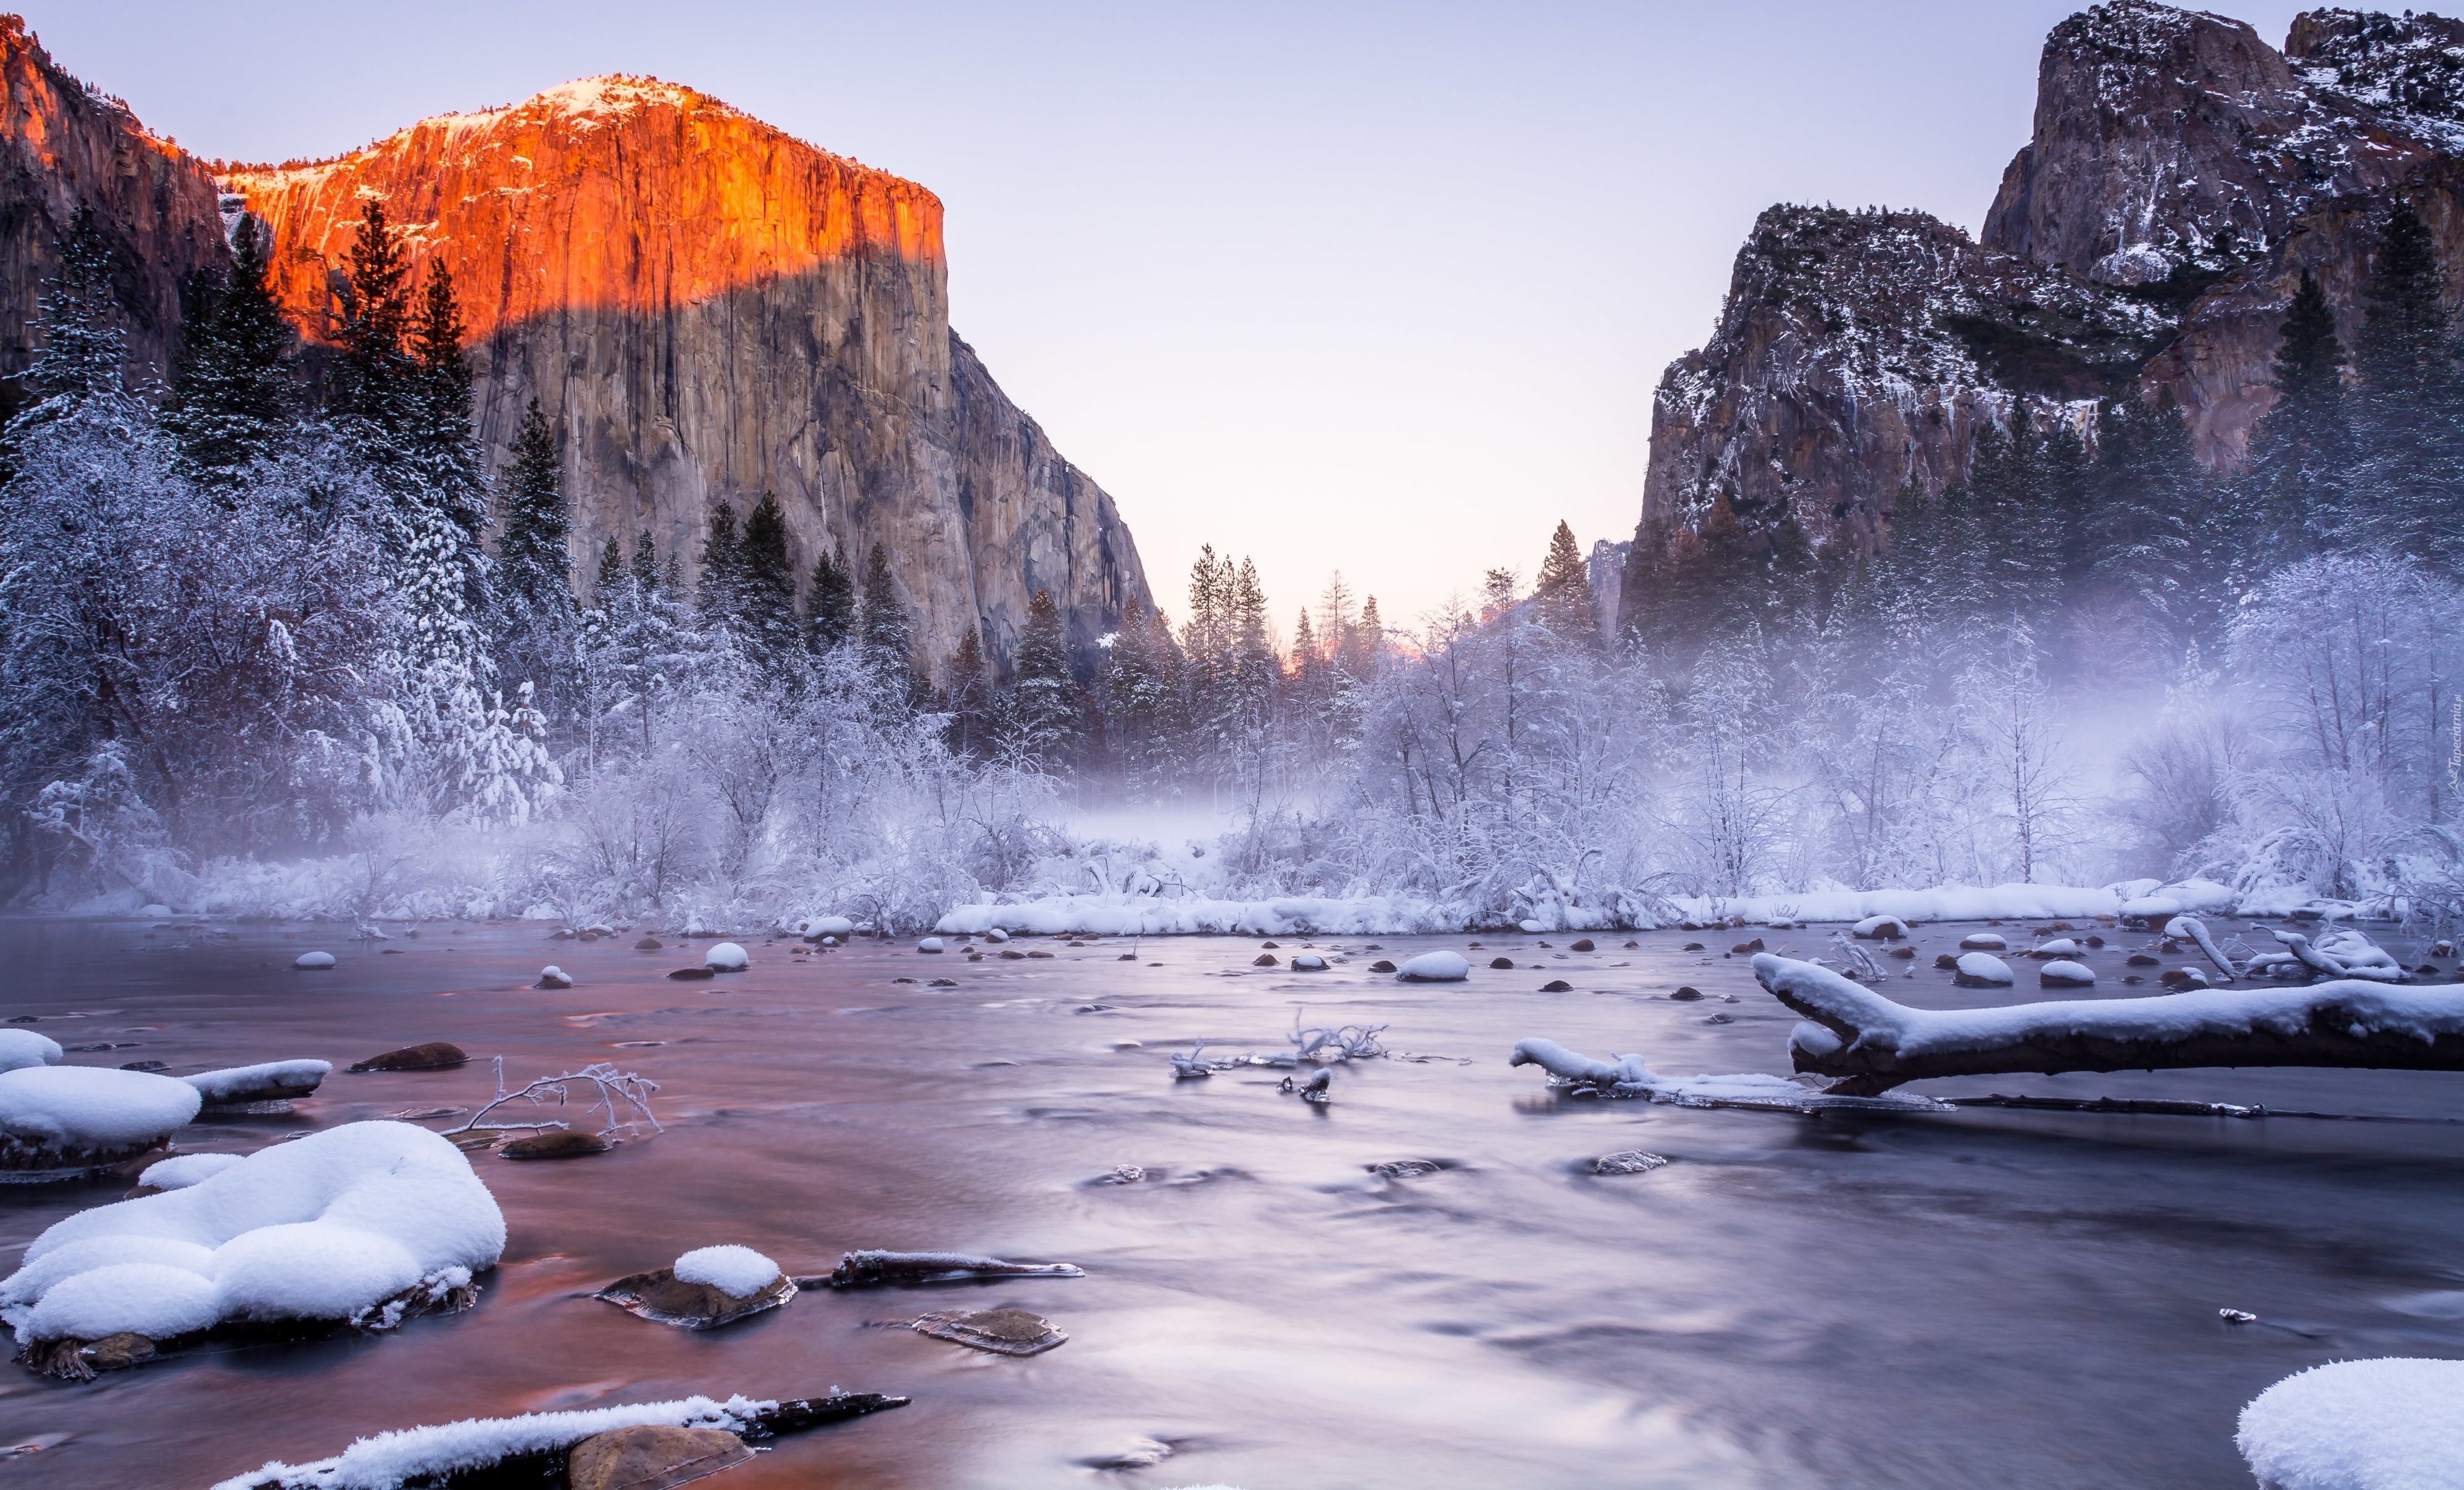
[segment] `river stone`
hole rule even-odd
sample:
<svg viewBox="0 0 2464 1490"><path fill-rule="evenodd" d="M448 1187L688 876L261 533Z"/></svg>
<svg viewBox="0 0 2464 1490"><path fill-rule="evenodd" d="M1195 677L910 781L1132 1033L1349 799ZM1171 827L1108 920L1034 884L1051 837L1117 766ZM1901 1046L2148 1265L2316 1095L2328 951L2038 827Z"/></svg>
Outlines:
<svg viewBox="0 0 2464 1490"><path fill-rule="evenodd" d="M1491 970L1501 971L1513 969L1514 964L1511 958L1502 955L1492 958L1488 965Z"/></svg>
<svg viewBox="0 0 2464 1490"><path fill-rule="evenodd" d="M994 1353L1015 1356L1032 1356L1062 1345L1068 1338L1049 1322L1024 1309L1008 1308L959 1313L923 1314L912 1326L917 1332Z"/></svg>
<svg viewBox="0 0 2464 1490"><path fill-rule="evenodd" d="M345 1069L353 1073L444 1069L461 1066L468 1059L466 1053L455 1045L442 1041L432 1041L383 1053L351 1065Z"/></svg>
<svg viewBox="0 0 2464 1490"><path fill-rule="evenodd" d="M723 1430L639 1424L584 1439L570 1451L565 1482L571 1490L670 1490L752 1459L754 1456L737 1435Z"/></svg>
<svg viewBox="0 0 2464 1490"><path fill-rule="evenodd" d="M714 978L715 975L714 969L707 967L686 967L673 970L666 975L671 980L701 980Z"/></svg>
<svg viewBox="0 0 2464 1490"><path fill-rule="evenodd" d="M1547 993L1562 993L1572 991L1572 985L1564 979L1553 979L1543 985L1540 991Z"/></svg>
<svg viewBox="0 0 2464 1490"><path fill-rule="evenodd" d="M799 1291L795 1282L782 1274L748 1297L731 1296L713 1284L678 1281L670 1267L619 1280L594 1296L625 1308L639 1317L690 1329L715 1328L781 1306Z"/></svg>
<svg viewBox="0 0 2464 1490"><path fill-rule="evenodd" d="M1391 974L1397 972L1397 965L1390 960L1382 958L1371 964L1370 971L1384 974Z"/></svg>
<svg viewBox="0 0 2464 1490"><path fill-rule="evenodd" d="M1596 1157L1591 1163L1591 1172L1601 1175L1627 1175L1647 1172L1666 1165L1669 1161L1662 1156L1643 1150L1626 1150Z"/></svg>
<svg viewBox="0 0 2464 1490"><path fill-rule="evenodd" d="M336 959L332 953L319 951L312 951L297 957L293 965L296 969L308 971L330 970L336 966Z"/></svg>
<svg viewBox="0 0 2464 1490"><path fill-rule="evenodd" d="M1678 1001L1697 1001L1705 997L1701 991L1691 986L1681 986L1667 995L1670 999Z"/></svg>
<svg viewBox="0 0 2464 1490"><path fill-rule="evenodd" d="M515 1160L545 1160L573 1158L606 1152L610 1146L598 1135L570 1129L537 1133L509 1143L500 1151L500 1157Z"/></svg>
<svg viewBox="0 0 2464 1490"><path fill-rule="evenodd" d="M1732 954L1745 954L1765 952L1765 944L1761 938L1755 938L1749 941L1737 944L1731 948Z"/></svg>
<svg viewBox="0 0 2464 1490"><path fill-rule="evenodd" d="M81 1348L78 1354L83 1364L95 1371L130 1369L152 1359L158 1354L155 1342L146 1336L131 1332L120 1332L97 1340Z"/></svg>
<svg viewBox="0 0 2464 1490"><path fill-rule="evenodd" d="M645 935L634 943L634 950L641 951L652 951L663 950L664 944L654 936Z"/></svg>
<svg viewBox="0 0 2464 1490"><path fill-rule="evenodd" d="M1252 966L1259 967L1272 967L1278 965L1278 959L1272 953L1261 953L1257 957L1253 959Z"/></svg>
<svg viewBox="0 0 2464 1490"><path fill-rule="evenodd" d="M1595 950L1595 944L1591 938L1581 938L1570 944L1570 950L1578 953L1588 953Z"/></svg>
<svg viewBox="0 0 2464 1490"><path fill-rule="evenodd" d="M572 988L573 979L556 965L547 965L542 970L534 987L554 990Z"/></svg>

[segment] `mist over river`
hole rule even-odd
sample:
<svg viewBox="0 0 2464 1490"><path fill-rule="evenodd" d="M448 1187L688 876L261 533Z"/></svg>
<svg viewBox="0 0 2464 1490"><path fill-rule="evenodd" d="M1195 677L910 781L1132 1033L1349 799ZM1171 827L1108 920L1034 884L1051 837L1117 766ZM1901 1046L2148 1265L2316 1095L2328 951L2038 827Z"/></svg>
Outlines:
<svg viewBox="0 0 2464 1490"><path fill-rule="evenodd" d="M206 1119L180 1136L182 1151L245 1152L297 1130L488 1099L495 1056L517 1083L606 1060L655 1079L662 1133L583 1160L527 1164L473 1155L512 1231L476 1308L370 1338L194 1350L81 1386L0 1370L1 1485L201 1486L276 1457L309 1461L388 1427L691 1395L807 1396L838 1388L912 1395L909 1408L780 1439L724 1485L932 1487L1792 1486L2247 1486L2232 1436L2239 1407L2282 1376L2332 1358L2464 1355L2464 1076L2385 1072L2211 1071L1928 1083L1924 1092L2185 1098L2431 1121L2247 1120L2018 1111L1776 1113L1568 1098L1505 1059L1517 1038L1541 1035L1590 1054L1640 1051L1660 1072L1785 1072L1792 1016L1754 984L1746 958L1680 951L1700 932L1601 933L1596 953L1488 936L1468 984L1404 985L1368 966L1469 937L1317 939L1330 972L1254 967L1251 938L1019 940L1049 959L921 955L904 941L805 953L751 935L748 972L671 982L699 944L546 941L538 926L431 927L375 945L329 928L45 919L0 922L1 1012L70 1047L70 1064L163 1060L173 1075L274 1059L321 1057L338 1070L291 1115ZM656 1326L586 1295L693 1248L732 1241L812 1275L851 1248L948 1249L1081 1264L1087 1277L800 1296L782 1310L706 1334ZM1338 1066L1324 1107L1283 1093L1268 1068L1173 1081L1168 1050L1280 1052L1300 1002L1309 1024L1384 1024L1389 1058ZM1011 1304L1049 1317L1069 1342L1031 1360L989 1356L871 1321ZM0 1186L0 1270L44 1228L121 1186ZM1925 1007L1980 1007L2053 995L1956 988L1928 963L1963 928L1921 928L1917 972L1882 991ZM346 1075L347 1063L424 1041L452 1041L474 1058L457 1071ZM1670 1161L1644 1174L1595 1175L1592 1157L1639 1149ZM1802 957L1830 951L1819 930L1745 932ZM2122 957L2145 939L2124 935L2086 958L2120 997ZM290 959L321 946L340 966L299 974ZM561 992L528 986L553 961L576 979ZM1382 1179L1370 1167L1415 1158L1439 1169Z"/></svg>

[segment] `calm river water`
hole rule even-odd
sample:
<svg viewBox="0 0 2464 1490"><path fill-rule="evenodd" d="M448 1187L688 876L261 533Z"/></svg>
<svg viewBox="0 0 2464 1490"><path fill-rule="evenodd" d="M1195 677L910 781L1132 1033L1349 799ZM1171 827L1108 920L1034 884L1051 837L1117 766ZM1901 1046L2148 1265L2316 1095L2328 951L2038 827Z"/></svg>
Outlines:
<svg viewBox="0 0 2464 1490"><path fill-rule="evenodd" d="M609 1059L656 1079L665 1135L562 1164L474 1160L507 1215L512 1239L476 1309L374 1339L198 1352L77 1386L0 1366L3 1485L199 1486L276 1457L298 1462L392 1426L693 1394L814 1395L835 1387L912 1395L909 1408L782 1440L725 1486L957 1487L1765 1486L2246 1486L2231 1439L2240 1405L2288 1372L2337 1357L2464 1354L2464 1125L1967 1112L1805 1116L1562 1099L1504 1060L1516 1038L1544 1035L1590 1054L1639 1049L1661 1072L1786 1071L1790 1016L1753 984L1745 959L1681 952L1686 932L1605 937L1595 954L1487 937L1519 966L1452 986L1405 986L1368 971L1370 938L1316 939L1349 963L1313 975L1250 968L1255 939L1095 940L1026 961L919 955L906 942L806 955L750 935L751 970L696 984L663 977L699 953L544 940L538 927L434 928L375 947L326 930L55 921L0 923L0 1016L31 1015L82 1064L162 1059L174 1074L281 1057L329 1058L339 1069L296 1114L199 1125L184 1150L244 1152L290 1131L488 1097L492 1068L350 1077L341 1064L409 1042L448 1040L524 1079ZM850 1247L943 1248L1081 1263L1086 1278L799 1298L782 1311L705 1335L648 1324L585 1296L603 1283L718 1241L753 1245L796 1273L822 1272ZM2464 1117L2464 1076L2205 1072L1936 1084L1932 1090L2183 1097L2422 1118ZM1278 1051L1299 1000L1313 1023L1385 1023L1394 1059L1338 1070L1323 1108L1280 1093L1265 1069L1174 1083L1165 1053L1203 1036L1211 1052ZM946 1307L1037 1310L1071 1338L1032 1360L998 1358L869 1322ZM43 1227L117 1187L0 1187L0 1272ZM1930 927L1894 997L1942 1007L1994 1003L1925 966L1962 929ZM1672 1161L1648 1174L1593 1176L1590 1157L1641 1148ZM1820 931L1743 932L1809 956L1827 950ZM333 973L294 974L289 959L320 945L341 958ZM2090 957L2117 995L2127 936ZM1370 1165L1433 1159L1437 1173L1382 1180ZM1393 957L1467 939L1376 938ZM578 979L566 992L526 986L551 961ZM2226 1326L2220 1305L2255 1311L2266 1324ZM1143 1182L1094 1183L1129 1164Z"/></svg>

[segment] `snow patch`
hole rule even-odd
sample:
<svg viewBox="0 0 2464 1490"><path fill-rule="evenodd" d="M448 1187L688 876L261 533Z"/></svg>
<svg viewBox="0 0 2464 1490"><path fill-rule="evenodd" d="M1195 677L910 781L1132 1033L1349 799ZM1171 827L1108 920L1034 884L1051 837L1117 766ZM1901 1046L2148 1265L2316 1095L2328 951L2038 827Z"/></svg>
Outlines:
<svg viewBox="0 0 2464 1490"><path fill-rule="evenodd" d="M734 1299L749 1298L766 1288L781 1276L781 1269L773 1260L743 1245L724 1244L692 1250L675 1259L672 1275L680 1282L711 1285Z"/></svg>
<svg viewBox="0 0 2464 1490"><path fill-rule="evenodd" d="M2452 1490L2464 1457L2464 1361L2383 1358L2334 1363L2310 1369L2277 1383L2250 1403L2241 1413L2235 1443L2264 1490Z"/></svg>
<svg viewBox="0 0 2464 1490"><path fill-rule="evenodd" d="M114 1069L40 1065L0 1072L0 1135L43 1150L115 1150L141 1146L162 1139L193 1120L203 1104L199 1091L188 1083L154 1074Z"/></svg>
<svg viewBox="0 0 2464 1490"><path fill-rule="evenodd" d="M55 1063L61 1060L64 1052L59 1043L31 1030L0 1027L0 1072Z"/></svg>
<svg viewBox="0 0 2464 1490"><path fill-rule="evenodd" d="M723 1403L699 1395L678 1400L490 1419L472 1418L442 1425L392 1431L357 1440L340 1456L297 1466L273 1460L260 1469L217 1482L211 1490L393 1490L412 1480L442 1479L458 1471L481 1470L512 1457L561 1450L599 1435L636 1426L712 1428L739 1433L752 1429L759 1413L777 1408L777 1402L733 1396Z"/></svg>

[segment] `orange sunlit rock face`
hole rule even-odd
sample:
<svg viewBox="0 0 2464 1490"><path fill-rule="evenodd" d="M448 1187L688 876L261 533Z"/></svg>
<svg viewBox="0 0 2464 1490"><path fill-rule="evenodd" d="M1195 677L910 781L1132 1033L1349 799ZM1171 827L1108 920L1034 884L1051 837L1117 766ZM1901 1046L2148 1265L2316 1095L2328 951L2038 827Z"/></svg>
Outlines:
<svg viewBox="0 0 2464 1490"><path fill-rule="evenodd" d="M929 298L939 299L943 266L940 200L920 186L820 150L690 88L645 80L602 77L570 83L507 108L425 120L345 158L284 169L237 171L227 183L273 230L282 300L311 336L323 336L334 305L327 275L353 249L366 196L383 198L391 220L403 229L416 268L441 257L462 287L466 319L474 340L504 324L576 306L653 313L861 255L909 264Z"/></svg>
<svg viewBox="0 0 2464 1490"><path fill-rule="evenodd" d="M234 172L226 182L271 229L278 296L312 340L331 337L339 283L371 194L402 230L416 277L449 265L460 293L476 379L478 429L498 467L532 398L558 427L574 510L576 572L587 577L607 538L631 547L643 533L692 570L715 503L745 512L767 491L781 499L800 574L826 548L843 547L854 562L880 543L917 628L919 664L941 668L972 625L996 656L1005 654L1038 588L1053 592L1080 646L1116 626L1123 602L1146 597L1134 546L1106 493L1060 456L949 330L940 200L920 186L822 151L691 89L644 79L598 78L567 84L513 107L424 121L337 162Z"/></svg>

